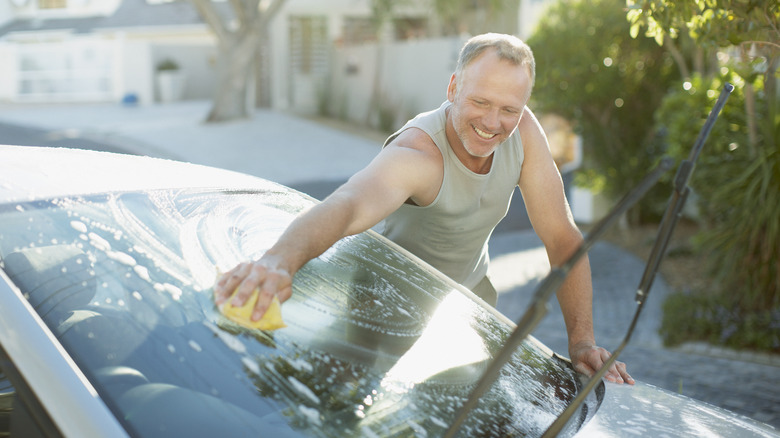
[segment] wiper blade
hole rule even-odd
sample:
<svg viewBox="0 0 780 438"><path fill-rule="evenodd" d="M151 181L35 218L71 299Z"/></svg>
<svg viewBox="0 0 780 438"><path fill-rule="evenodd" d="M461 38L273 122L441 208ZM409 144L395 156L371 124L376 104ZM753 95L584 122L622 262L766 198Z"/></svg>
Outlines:
<svg viewBox="0 0 780 438"><path fill-rule="evenodd" d="M596 371L572 402L544 433L543 437L555 437L565 426L573 414L577 412L587 396L614 363L630 340L647 297L667 248L670 238L679 219L690 191L688 184L700 152L718 116L734 88L732 84L726 84L701 130L687 160L683 160L678 169L674 182L674 189L661 222L652 251L647 261L644 272L636 293L637 308L628 330L622 342L600 369Z"/></svg>
<svg viewBox="0 0 780 438"><path fill-rule="evenodd" d="M612 210L600 221L586 237L578 249L560 267L554 267L537 289L530 304L512 332L485 371L443 436L447 438L453 438L468 415L478 403L479 399L492 385L497 378L501 369L509 360L519 346L547 313L549 299L563 282L567 274L579 260L614 223L618 218L646 194L649 190L672 165L671 158L664 158L655 169L644 178L639 184L614 206ZM693 170L694 164L715 121L733 88L732 84L726 84L702 129L689 158L681 163L675 181L675 189L659 230L659 234L647 265L637 293L638 308L623 342L580 391L573 401L545 432L544 437L555 436L560 432L588 395L615 361L629 340L664 253L670 237L689 192L687 183Z"/></svg>

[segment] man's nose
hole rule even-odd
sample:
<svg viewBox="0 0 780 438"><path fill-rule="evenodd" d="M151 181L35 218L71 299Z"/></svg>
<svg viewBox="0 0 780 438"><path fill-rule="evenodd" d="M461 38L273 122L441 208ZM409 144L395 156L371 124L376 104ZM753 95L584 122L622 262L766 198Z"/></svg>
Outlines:
<svg viewBox="0 0 780 438"><path fill-rule="evenodd" d="M499 109L490 108L487 112L482 118L482 122L487 129L491 130L491 132L495 132L501 127Z"/></svg>

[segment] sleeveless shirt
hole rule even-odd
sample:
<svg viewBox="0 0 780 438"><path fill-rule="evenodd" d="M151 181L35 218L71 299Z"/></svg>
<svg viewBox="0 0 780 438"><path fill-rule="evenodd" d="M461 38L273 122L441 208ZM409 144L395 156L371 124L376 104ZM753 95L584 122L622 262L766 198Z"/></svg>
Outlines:
<svg viewBox="0 0 780 438"><path fill-rule="evenodd" d="M452 102L445 101L438 109L419 115L405 124L401 129L387 139L383 147L387 145L405 130L413 127L421 129L432 139L441 152L444 165L444 171L441 189L432 203L426 206L405 204L385 219L384 235L467 288L472 289L486 276L489 262L488 241L494 229L508 211L512 196L519 180L524 155L520 135L516 131L495 150L490 171L486 174L479 174L470 170L458 159L447 140L445 132L446 111Z"/></svg>

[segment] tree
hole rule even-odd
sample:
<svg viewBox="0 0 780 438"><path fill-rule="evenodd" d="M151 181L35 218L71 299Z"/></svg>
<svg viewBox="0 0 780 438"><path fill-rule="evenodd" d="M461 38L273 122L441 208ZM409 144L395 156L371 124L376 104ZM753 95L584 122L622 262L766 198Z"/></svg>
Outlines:
<svg viewBox="0 0 780 438"><path fill-rule="evenodd" d="M780 351L780 336L777 331L780 308L780 149L780 115L777 111L779 99L777 89L780 54L780 5L775 1L740 0L699 0L684 2L665 0L628 0L628 19L632 25L632 35L638 36L641 30L665 48L687 38L706 51L708 57L718 59L717 68L703 69L691 63L683 85L669 94L657 116L658 128L668 132L669 150L674 153L680 141L692 141L725 80L736 87L711 135L691 183L701 199L703 229L697 237L698 248L709 260L710 287L693 296L671 297L675 302L667 308L677 312L684 324L664 323L666 333L688 332L689 336L710 340L741 348L757 348ZM696 323L691 315L701 315L701 323Z"/></svg>
<svg viewBox="0 0 780 438"><path fill-rule="evenodd" d="M776 75L780 58L780 4L774 1L752 0L699 0L682 2L669 0L627 0L628 12L627 17L631 25L631 35L636 38L641 30L645 28L645 35L654 38L659 45L668 47L671 52L678 52L674 42L689 37L714 56L719 48L737 48L739 56L732 66L745 82L744 89L750 147L754 149L761 129L765 138L774 136L774 117L777 113L777 99L766 99L768 121L762 129L758 120L755 89L756 81L760 79L767 95L776 97L777 87ZM692 72L709 78L718 72L720 65L716 65L716 72L706 72L701 64ZM675 56L684 77L689 80L692 76L680 56Z"/></svg>
<svg viewBox="0 0 780 438"><path fill-rule="evenodd" d="M255 92L257 59L258 53L268 53L269 41L269 27L273 18L281 8L286 0L231 0L225 4L230 10L221 9L211 0L191 0L201 16L215 34L218 42L218 83L212 108L207 118L207 122L215 122L251 118L255 105Z"/></svg>
<svg viewBox="0 0 780 438"><path fill-rule="evenodd" d="M542 113L555 113L574 122L583 139L586 170L577 176L578 184L601 190L611 197L620 197L651 169L662 152L653 140L653 114L672 83L678 79L671 58L650 39L633 39L629 37L629 25L625 20L624 0L583 0L579 1L562 1L552 6L528 41L534 51L537 65L537 79L532 97L535 109ZM654 201L652 197L643 200L639 210L635 209L632 214L636 217Z"/></svg>

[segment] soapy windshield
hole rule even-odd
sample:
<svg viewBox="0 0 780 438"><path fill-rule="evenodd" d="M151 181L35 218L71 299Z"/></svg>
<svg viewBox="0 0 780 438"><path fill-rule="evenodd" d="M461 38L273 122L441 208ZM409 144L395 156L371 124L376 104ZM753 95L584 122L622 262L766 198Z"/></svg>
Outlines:
<svg viewBox="0 0 780 438"><path fill-rule="evenodd" d="M212 302L212 289L218 270L226 271L239 262L258 258L272 245L294 216L314 202L292 191L240 192L189 190L169 190L62 198L30 203L0 205L0 253L3 268L35 308L128 431L135 436L313 436L317 437L438 436L445 430L487 363L511 331L509 324L459 289L455 284L371 231L344 239L295 274L293 297L281 306L286 327L269 333L240 327L221 316ZM580 383L575 373L543 347L531 341L524 343L462 428L461 436L535 436L544 431L575 395Z"/></svg>

